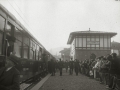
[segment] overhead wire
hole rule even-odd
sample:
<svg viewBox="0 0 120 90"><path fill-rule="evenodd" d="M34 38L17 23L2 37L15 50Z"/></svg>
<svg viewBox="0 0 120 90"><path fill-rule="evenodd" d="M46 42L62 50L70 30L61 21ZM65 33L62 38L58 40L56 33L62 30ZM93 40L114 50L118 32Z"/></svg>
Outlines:
<svg viewBox="0 0 120 90"><path fill-rule="evenodd" d="M14 0L13 1L18 8L19 10L23 15L26 19L26 21L28 21L24 14L21 10L19 6L18 6Z"/></svg>
<svg viewBox="0 0 120 90"><path fill-rule="evenodd" d="M13 6L9 1L10 0L7 0L8 2L17 13L22 19L28 26L32 31L32 28L28 25L28 23L26 23L26 22L23 18L19 13ZM27 29L27 31L28 31L28 30Z"/></svg>
<svg viewBox="0 0 120 90"><path fill-rule="evenodd" d="M13 6L9 1L10 0L7 0L8 2L17 13L28 26L31 30L33 29L26 23L26 22L23 18L19 13ZM32 36L33 37L38 41L31 33L27 30ZM42 47L44 46L40 43L42 46Z"/></svg>

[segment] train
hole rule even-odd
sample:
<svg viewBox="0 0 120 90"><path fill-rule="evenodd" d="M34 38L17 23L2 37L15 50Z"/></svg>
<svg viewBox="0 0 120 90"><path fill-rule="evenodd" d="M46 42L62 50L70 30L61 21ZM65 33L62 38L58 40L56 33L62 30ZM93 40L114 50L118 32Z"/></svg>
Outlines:
<svg viewBox="0 0 120 90"><path fill-rule="evenodd" d="M45 49L45 48L30 32L21 24L19 20L17 20L15 16L8 11L4 6L0 4L0 68L5 66L5 61L7 56L8 58L11 54L13 56L12 59L15 59L17 62L16 68L20 71L20 83L22 83L38 79L39 77L39 79L45 76L48 72L48 62L50 59L54 59L55 60L54 56L49 52Z"/></svg>

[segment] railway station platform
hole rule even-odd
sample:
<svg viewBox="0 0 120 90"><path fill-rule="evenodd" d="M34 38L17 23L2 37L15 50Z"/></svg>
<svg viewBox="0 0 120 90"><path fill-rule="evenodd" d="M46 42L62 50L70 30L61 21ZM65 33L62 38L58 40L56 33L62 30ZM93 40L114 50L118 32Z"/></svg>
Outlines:
<svg viewBox="0 0 120 90"><path fill-rule="evenodd" d="M88 77L81 74L80 73L77 77L74 72L73 75L69 75L68 71L67 74L64 69L63 71L63 75L61 76L60 77L59 72L56 72L55 76L51 76L50 74L45 77L44 79L34 86L31 90L108 90L106 89L104 84L100 84L99 81L94 80L96 79L91 79Z"/></svg>

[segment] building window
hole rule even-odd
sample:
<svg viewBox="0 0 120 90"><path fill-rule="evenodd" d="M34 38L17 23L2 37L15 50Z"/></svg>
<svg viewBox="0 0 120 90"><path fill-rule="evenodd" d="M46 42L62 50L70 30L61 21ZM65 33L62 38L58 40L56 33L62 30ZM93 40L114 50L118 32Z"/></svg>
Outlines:
<svg viewBox="0 0 120 90"><path fill-rule="evenodd" d="M108 46L110 49L111 40L110 36L108 36Z"/></svg>
<svg viewBox="0 0 120 90"><path fill-rule="evenodd" d="M79 47L82 47L82 38L79 38Z"/></svg>
<svg viewBox="0 0 120 90"><path fill-rule="evenodd" d="M103 47L103 36L100 36L100 47Z"/></svg>
<svg viewBox="0 0 120 90"><path fill-rule="evenodd" d="M107 40L107 36L104 36L104 47L107 47L107 42L108 44Z"/></svg>
<svg viewBox="0 0 120 90"><path fill-rule="evenodd" d="M79 38L76 38L76 47L79 47Z"/></svg>
<svg viewBox="0 0 120 90"><path fill-rule="evenodd" d="M91 41L95 41L95 37L93 36L91 36Z"/></svg>
<svg viewBox="0 0 120 90"><path fill-rule="evenodd" d="M86 47L86 38L83 38L83 47Z"/></svg>

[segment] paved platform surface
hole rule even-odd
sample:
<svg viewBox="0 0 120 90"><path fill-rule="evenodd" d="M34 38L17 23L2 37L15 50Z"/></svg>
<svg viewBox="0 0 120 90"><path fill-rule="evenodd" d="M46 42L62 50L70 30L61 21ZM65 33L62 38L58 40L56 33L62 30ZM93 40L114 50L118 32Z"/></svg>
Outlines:
<svg viewBox="0 0 120 90"><path fill-rule="evenodd" d="M57 72L55 76L50 76L49 78L43 85L39 90L106 90L105 85L101 84L98 83L100 82L93 79L89 79L89 77L79 74L80 75L76 76L75 73L73 75L69 75L69 73L66 73L64 69L63 74L63 76L59 76L59 72Z"/></svg>

